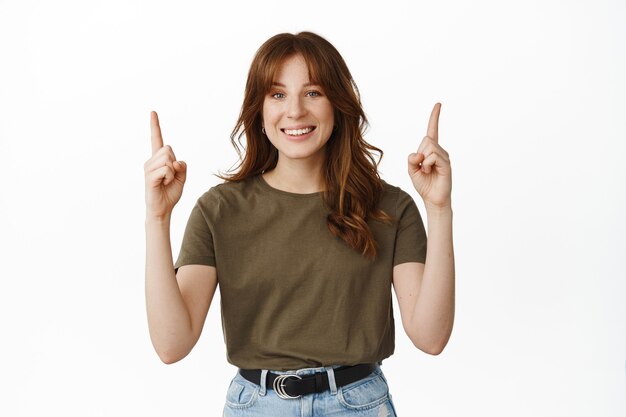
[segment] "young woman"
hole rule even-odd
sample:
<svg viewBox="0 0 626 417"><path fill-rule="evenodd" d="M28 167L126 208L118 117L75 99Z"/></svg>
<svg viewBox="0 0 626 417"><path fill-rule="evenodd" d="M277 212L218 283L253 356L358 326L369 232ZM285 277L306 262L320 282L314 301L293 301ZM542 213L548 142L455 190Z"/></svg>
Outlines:
<svg viewBox="0 0 626 417"><path fill-rule="evenodd" d="M428 221L428 239L418 208L408 193L383 181L376 170L383 151L365 142L361 134L367 123L357 88L342 57L330 43L314 33L278 34L264 43L256 53L249 72L241 114L230 138L241 156L237 141L245 136L246 148L237 170L199 197L191 212L178 258L173 264L169 232L171 212L181 196L187 168L163 142L156 113L151 114L152 156L145 164L146 198L146 294L148 321L153 346L164 363L173 363L185 357L197 342L219 280L223 331L229 363L239 367L227 390L223 416L396 416L381 363L394 352L394 324L391 287L396 291L404 330L415 346L428 354L440 354L451 335L454 315L454 263L452 239L451 171L448 153L438 144L438 120L441 106L437 102L431 114L427 132L416 151L408 156L408 172L416 190L424 200ZM398 121L410 129L415 120ZM377 162L371 152L381 154Z"/></svg>

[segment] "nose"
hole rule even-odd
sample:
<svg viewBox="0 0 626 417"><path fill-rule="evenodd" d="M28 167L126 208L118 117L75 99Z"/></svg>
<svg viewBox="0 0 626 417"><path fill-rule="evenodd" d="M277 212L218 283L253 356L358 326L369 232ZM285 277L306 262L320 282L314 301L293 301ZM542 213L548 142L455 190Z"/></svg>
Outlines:
<svg viewBox="0 0 626 417"><path fill-rule="evenodd" d="M303 116L306 112L304 104L301 97L296 96L292 96L288 102L287 116L293 119L297 119Z"/></svg>

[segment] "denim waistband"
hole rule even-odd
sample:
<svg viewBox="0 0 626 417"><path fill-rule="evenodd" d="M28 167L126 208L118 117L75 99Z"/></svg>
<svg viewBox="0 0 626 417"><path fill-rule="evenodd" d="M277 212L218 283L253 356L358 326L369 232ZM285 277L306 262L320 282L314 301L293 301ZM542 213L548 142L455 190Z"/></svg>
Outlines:
<svg viewBox="0 0 626 417"><path fill-rule="evenodd" d="M292 370L269 370L267 371L276 374L289 374L304 375L308 375L320 372L326 372L329 367L333 369L339 368L346 365L330 365L332 366L320 367L316 367L304 368ZM377 368L380 366L380 363L375 363Z"/></svg>

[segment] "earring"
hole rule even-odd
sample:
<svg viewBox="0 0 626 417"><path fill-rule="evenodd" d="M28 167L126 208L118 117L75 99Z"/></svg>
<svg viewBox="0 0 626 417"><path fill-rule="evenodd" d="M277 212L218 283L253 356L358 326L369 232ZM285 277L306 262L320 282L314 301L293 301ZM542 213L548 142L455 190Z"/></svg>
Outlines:
<svg viewBox="0 0 626 417"><path fill-rule="evenodd" d="M262 127L262 132L265 136L266 132L265 129L266 128Z"/></svg>

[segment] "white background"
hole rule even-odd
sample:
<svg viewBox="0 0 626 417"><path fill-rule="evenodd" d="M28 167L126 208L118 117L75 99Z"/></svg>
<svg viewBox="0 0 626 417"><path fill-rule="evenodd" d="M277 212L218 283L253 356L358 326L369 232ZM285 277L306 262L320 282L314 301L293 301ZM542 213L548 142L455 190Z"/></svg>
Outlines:
<svg viewBox="0 0 626 417"><path fill-rule="evenodd" d="M354 2L328 1L196 2L110 1L0 1L0 140L2 277L0 295L0 416L219 416L234 367L226 362L216 293L202 336L189 356L172 366L161 363L149 340L144 297L145 230L143 162L150 157L149 111L158 111L165 140L190 167L184 193L173 214L172 245L176 257L187 217L198 196L220 180L211 174L227 171L237 160L228 137L239 113L248 66L257 48L274 33L313 30L330 40L344 56L359 87L371 127L365 138L385 151L380 175L413 195L423 213L423 203L406 174L406 158L421 142L433 104L441 101L440 144L450 153L453 173L454 240L457 278L457 311L453 335L442 355L431 357L413 347L397 319L397 352L383 363L399 416L626 416L626 275L623 264L626 253L626 82L626 4L622 1L504 1Z"/></svg>

